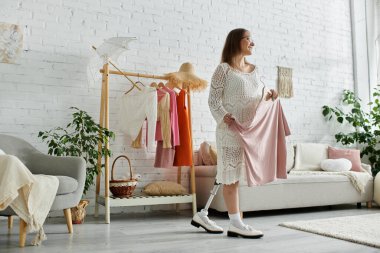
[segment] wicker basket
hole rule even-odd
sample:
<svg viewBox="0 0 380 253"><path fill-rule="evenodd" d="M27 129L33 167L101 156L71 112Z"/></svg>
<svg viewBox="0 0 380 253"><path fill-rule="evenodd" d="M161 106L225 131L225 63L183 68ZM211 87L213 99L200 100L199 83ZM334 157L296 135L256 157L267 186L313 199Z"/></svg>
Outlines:
<svg viewBox="0 0 380 253"><path fill-rule="evenodd" d="M111 175L111 179L109 183L110 189L111 193L112 192L113 196L120 198L126 198L130 197L133 193L133 192L137 185L137 180L133 178L133 174L131 165L130 160L127 156L123 155L119 155L121 156L116 157L112 165ZM130 179L115 180L114 177L114 169L116 161L121 158L123 158L127 159L129 165L130 173Z"/></svg>

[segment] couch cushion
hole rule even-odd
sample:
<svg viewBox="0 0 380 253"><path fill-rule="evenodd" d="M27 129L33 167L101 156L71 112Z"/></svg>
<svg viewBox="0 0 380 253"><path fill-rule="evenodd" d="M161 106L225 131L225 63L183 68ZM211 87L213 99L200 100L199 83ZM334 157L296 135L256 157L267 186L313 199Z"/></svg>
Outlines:
<svg viewBox="0 0 380 253"><path fill-rule="evenodd" d="M321 183L326 182L324 183L339 182L350 182L349 178L344 175L333 175L329 174L323 175L306 174L300 175L296 175L289 173L286 179L279 179L261 186L280 184L288 184L311 183ZM217 170L216 166L194 166L196 177L205 177L216 178L216 170ZM246 179L238 183L242 186L247 185Z"/></svg>
<svg viewBox="0 0 380 253"><path fill-rule="evenodd" d="M65 176L55 176L58 178L59 182L59 186L57 191L57 195L61 195L71 193L77 190L78 186L78 181L71 177Z"/></svg>
<svg viewBox="0 0 380 253"><path fill-rule="evenodd" d="M200 155L202 160L202 164L207 165L213 165L210 153L210 145L206 141L202 143L201 144L199 150L199 155Z"/></svg>
<svg viewBox="0 0 380 253"><path fill-rule="evenodd" d="M350 160L344 158L340 158L338 159L328 159L324 160L321 162L321 166L322 170L330 172L337 172L348 171L352 168L352 164Z"/></svg>
<svg viewBox="0 0 380 253"><path fill-rule="evenodd" d="M300 184L319 183L324 183L345 182L350 182L349 178L347 176L343 175L300 175L288 174L288 175L287 179L278 179L274 181L267 184L266 185L287 184Z"/></svg>
<svg viewBox="0 0 380 253"><path fill-rule="evenodd" d="M217 163L217 149L215 145L211 143L210 146L210 155L213 162L213 165L216 165Z"/></svg>
<svg viewBox="0 0 380 253"><path fill-rule="evenodd" d="M345 149L330 147L329 145L328 150L328 156L330 159L345 158L351 161L352 165L352 171L360 172L364 170L361 167L361 161L360 154L360 150L354 149Z"/></svg>
<svg viewBox="0 0 380 253"><path fill-rule="evenodd" d="M179 195L188 194L188 193L185 188L181 185L177 183L169 181L158 181L156 182L152 182L145 186L143 191L148 195L155 196L163 196L168 195L170 196L175 195Z"/></svg>
<svg viewBox="0 0 380 253"><path fill-rule="evenodd" d="M202 159L202 164L205 165L216 165L217 160L216 159L216 155L212 155L211 152L212 152L211 148L211 144L205 141L200 146L198 154Z"/></svg>
<svg viewBox="0 0 380 253"><path fill-rule="evenodd" d="M294 170L313 171L320 171L321 169L320 164L322 160L328 159L328 146L327 144L311 143L297 143L296 148L295 163Z"/></svg>

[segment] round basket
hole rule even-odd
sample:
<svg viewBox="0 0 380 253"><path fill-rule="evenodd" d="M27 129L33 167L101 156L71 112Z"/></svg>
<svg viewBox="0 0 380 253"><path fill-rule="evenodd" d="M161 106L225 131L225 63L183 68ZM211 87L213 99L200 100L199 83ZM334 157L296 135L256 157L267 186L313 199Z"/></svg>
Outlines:
<svg viewBox="0 0 380 253"><path fill-rule="evenodd" d="M112 192L113 196L120 198L126 198L130 197L133 193L134 189L135 189L137 184L137 180L133 178L133 174L131 165L130 160L127 156L123 155L120 155L113 161L111 173L111 179L109 183L110 191ZM116 161L121 158L123 158L127 159L129 165L130 173L130 179L115 180L114 177L114 169Z"/></svg>

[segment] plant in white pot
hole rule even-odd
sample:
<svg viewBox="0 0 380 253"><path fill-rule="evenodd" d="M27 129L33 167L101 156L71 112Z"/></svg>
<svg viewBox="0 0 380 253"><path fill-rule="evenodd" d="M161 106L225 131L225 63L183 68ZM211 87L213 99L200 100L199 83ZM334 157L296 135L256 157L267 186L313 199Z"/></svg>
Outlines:
<svg viewBox="0 0 380 253"><path fill-rule="evenodd" d="M115 136L113 132L107 129L102 127L94 121L88 113L75 107L71 107L69 108L75 111L72 114L72 121L66 125L66 128L59 127L46 131L40 131L38 135L42 140L48 144L48 154L59 156L74 156L83 157L87 163L86 178L83 194L84 196L94 183L95 176L98 174L97 162L99 157L102 158L106 156L111 157L111 150L105 147L106 142ZM73 223L82 223L85 213L85 208L89 202L88 200L81 200L77 207L72 208L73 219ZM102 143L101 152L98 151L98 146L99 142ZM103 169L104 165L102 162L101 166Z"/></svg>

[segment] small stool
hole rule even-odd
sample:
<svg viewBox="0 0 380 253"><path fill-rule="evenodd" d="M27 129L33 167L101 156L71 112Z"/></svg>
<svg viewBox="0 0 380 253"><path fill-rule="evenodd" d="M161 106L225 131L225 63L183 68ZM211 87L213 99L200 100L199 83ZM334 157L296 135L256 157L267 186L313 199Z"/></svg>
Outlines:
<svg viewBox="0 0 380 253"><path fill-rule="evenodd" d="M377 173L377 174L374 180L374 200L380 207L380 173Z"/></svg>

